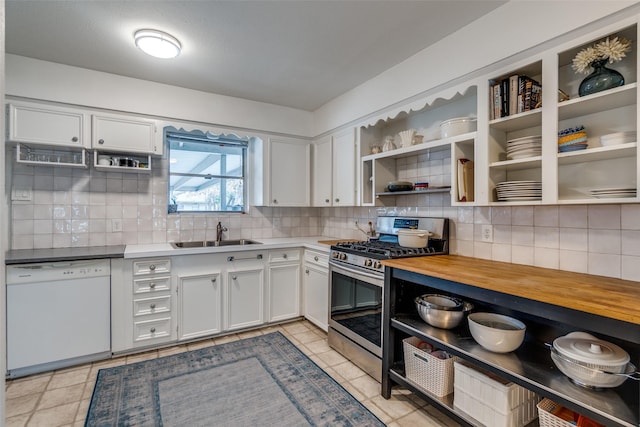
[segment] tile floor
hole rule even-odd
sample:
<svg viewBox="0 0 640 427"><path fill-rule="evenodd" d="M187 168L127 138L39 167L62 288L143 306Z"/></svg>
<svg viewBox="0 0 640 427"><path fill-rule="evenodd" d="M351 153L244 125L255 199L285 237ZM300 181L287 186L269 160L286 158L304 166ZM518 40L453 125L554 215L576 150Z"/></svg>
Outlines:
<svg viewBox="0 0 640 427"><path fill-rule="evenodd" d="M325 332L305 320L290 323L159 349L137 354L117 357L110 360L91 363L61 370L39 374L6 382L6 427L39 426L51 427L62 426L83 426L94 386L99 369L146 360L271 332L280 331L389 427L417 426L432 427L452 427L458 424L408 391L395 388L391 399L386 400L380 396L380 384L328 346Z"/></svg>

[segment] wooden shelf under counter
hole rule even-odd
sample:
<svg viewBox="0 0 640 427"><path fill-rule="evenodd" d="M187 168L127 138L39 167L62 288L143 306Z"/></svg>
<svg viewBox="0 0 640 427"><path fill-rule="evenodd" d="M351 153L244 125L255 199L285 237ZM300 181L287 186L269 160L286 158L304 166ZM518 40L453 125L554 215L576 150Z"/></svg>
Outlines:
<svg viewBox="0 0 640 427"><path fill-rule="evenodd" d="M382 395L389 398L392 384L396 384L414 391L419 396L448 413L463 425L478 426L478 422L466 416L445 400L435 398L405 378L400 344L407 335L417 337L554 401L605 425L631 427L637 426L640 419L640 384L630 379L618 387L601 391L589 390L571 383L553 364L547 347L554 339L571 331L586 331L623 347L630 355L632 364L640 365L640 308L636 302L640 299L640 286L634 281L451 255L386 260L383 320L383 370ZM425 293L439 293L455 296L474 304L476 311L486 311L509 315L521 319L527 326L525 342L513 353L499 354L484 350L471 337L466 322L451 330L435 328L421 320L415 310L414 298Z"/></svg>

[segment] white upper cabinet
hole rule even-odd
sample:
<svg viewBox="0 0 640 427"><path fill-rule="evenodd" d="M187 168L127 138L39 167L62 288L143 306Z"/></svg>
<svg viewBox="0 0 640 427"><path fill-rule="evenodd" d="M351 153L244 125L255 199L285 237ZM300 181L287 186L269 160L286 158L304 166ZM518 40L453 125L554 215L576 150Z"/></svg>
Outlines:
<svg viewBox="0 0 640 427"><path fill-rule="evenodd" d="M332 159L332 136L327 136L314 142L313 149L313 194L312 205L317 207L324 206L332 206L332 170L333 166Z"/></svg>
<svg viewBox="0 0 640 427"><path fill-rule="evenodd" d="M310 205L310 183L311 179L310 154L310 141L281 137L275 138L269 137L264 141L258 138L252 139L251 154L253 192L252 196L253 204L259 206L305 207Z"/></svg>
<svg viewBox="0 0 640 427"><path fill-rule="evenodd" d="M78 148L90 148L88 115L82 111L68 108L22 103L13 103L8 105L9 114L8 133L8 141L22 143L65 147Z"/></svg>
<svg viewBox="0 0 640 427"><path fill-rule="evenodd" d="M314 144L313 169L313 206L354 206L358 204L357 171L357 140L354 128L350 128L318 140Z"/></svg>
<svg viewBox="0 0 640 427"><path fill-rule="evenodd" d="M101 114L92 116L92 148L100 151L123 152L154 154L162 154L162 137L157 135L157 130L156 123L151 120L136 117L120 115L106 115Z"/></svg>

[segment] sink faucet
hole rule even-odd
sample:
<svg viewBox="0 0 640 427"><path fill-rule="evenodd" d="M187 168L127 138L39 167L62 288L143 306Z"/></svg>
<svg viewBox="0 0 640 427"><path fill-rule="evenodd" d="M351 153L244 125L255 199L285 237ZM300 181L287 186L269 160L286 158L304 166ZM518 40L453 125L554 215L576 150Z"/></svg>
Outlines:
<svg viewBox="0 0 640 427"><path fill-rule="evenodd" d="M223 233L224 232L228 231L228 229L226 227L222 226L221 222L218 222L216 229L217 232L216 237L216 241L218 242L222 241Z"/></svg>

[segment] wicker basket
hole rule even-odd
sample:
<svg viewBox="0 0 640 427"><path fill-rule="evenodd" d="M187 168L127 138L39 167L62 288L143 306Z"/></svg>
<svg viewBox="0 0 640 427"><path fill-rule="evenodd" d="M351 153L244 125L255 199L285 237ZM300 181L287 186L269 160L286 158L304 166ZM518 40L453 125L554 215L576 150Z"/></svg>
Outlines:
<svg viewBox="0 0 640 427"><path fill-rule="evenodd" d="M453 392L454 381L454 362L461 359L457 357L453 357L446 359L439 359L422 350L417 347L421 340L415 337L410 337L403 340L403 345L405 366L406 378L410 380L425 390L439 397L445 396Z"/></svg>
<svg viewBox="0 0 640 427"><path fill-rule="evenodd" d="M552 414L552 412L561 406L547 398L545 398L537 404L538 409L539 421L540 427L574 427L574 425Z"/></svg>

